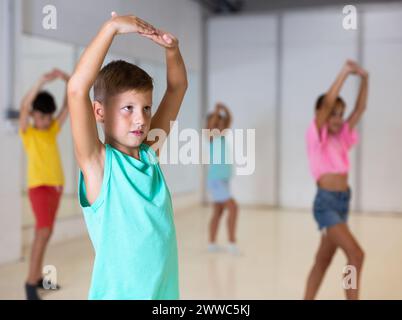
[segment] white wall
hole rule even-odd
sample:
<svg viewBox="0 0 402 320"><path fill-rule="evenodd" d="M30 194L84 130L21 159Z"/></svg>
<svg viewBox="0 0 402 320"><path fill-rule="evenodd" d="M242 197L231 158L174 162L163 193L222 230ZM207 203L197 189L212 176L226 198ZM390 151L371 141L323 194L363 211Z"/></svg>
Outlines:
<svg viewBox="0 0 402 320"><path fill-rule="evenodd" d="M8 67L10 63L9 57L6 50L1 49L0 52L0 129L1 136L0 143L1 156L0 177L0 201L1 205L0 214L0 264L6 262L15 260L20 257L21 249L21 216L20 185L20 169L18 162L20 155L19 140L5 120L4 113L7 107L7 103L11 102L10 96L12 95L7 84L9 77ZM8 22L10 17L6 5L6 1L0 1L0 48L8 48L7 37L13 36L8 28Z"/></svg>
<svg viewBox="0 0 402 320"><path fill-rule="evenodd" d="M370 7L364 19L365 30L364 35L364 62L370 72L370 91L367 115L365 116L363 124L362 165L362 202L364 210L387 211L402 211L402 150L401 146L402 128L402 91L400 87L402 82L402 6L396 6L386 10L382 7Z"/></svg>
<svg viewBox="0 0 402 320"><path fill-rule="evenodd" d="M186 129L191 129L200 132L201 112L201 99L200 76L199 72L191 71L188 74L188 79L189 85L177 119L177 124L179 131L179 135L180 140L178 145L180 150L185 144L192 143L189 137L184 137L180 136ZM175 194L182 193L188 193L197 192L197 196L200 201L202 185L201 187L201 181L202 167L198 164L181 164L172 164L162 165L163 171L171 192ZM165 145L169 147L170 141Z"/></svg>
<svg viewBox="0 0 402 320"><path fill-rule="evenodd" d="M134 1L120 0L72 0L68 1L58 0L23 0L23 29L26 33L55 39L82 46L86 46L106 20L110 18L110 12L115 11L120 14L134 14L152 23L156 26L171 32L179 38L184 57L189 68L197 70L201 69L201 44L200 40L202 36L201 13L200 7L195 1L183 0L138 0ZM164 52L155 48L154 44L138 36L126 35L118 38L113 45L113 53L164 63ZM58 30L46 30L42 28L42 20L44 16L41 9L48 4L54 5L57 9L58 19Z"/></svg>
<svg viewBox="0 0 402 320"><path fill-rule="evenodd" d="M275 100L277 87L275 83L277 70L276 61L276 36L277 28L276 17L269 15L265 16L251 16L230 18L224 17L210 19L208 23L208 109L212 110L216 102L220 101L228 105L233 114L233 129L256 129L256 140L255 171L253 175L245 176L234 176L232 185L235 198L241 203L269 205L273 205L275 201L275 153Z"/></svg>

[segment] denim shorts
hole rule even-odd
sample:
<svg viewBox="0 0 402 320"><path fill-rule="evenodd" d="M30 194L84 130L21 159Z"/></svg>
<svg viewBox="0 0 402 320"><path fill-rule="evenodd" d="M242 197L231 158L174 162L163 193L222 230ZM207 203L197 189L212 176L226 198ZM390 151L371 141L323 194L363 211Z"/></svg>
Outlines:
<svg viewBox="0 0 402 320"><path fill-rule="evenodd" d="M229 187L229 181L227 180L220 180L216 179L218 180L208 180L207 185L208 190L213 202L219 202L217 203L225 202L231 198L231 195Z"/></svg>
<svg viewBox="0 0 402 320"><path fill-rule="evenodd" d="M349 206L351 197L351 190L341 192L337 192L329 191L324 189L318 188L314 201L314 217L318 225L319 230L325 229L340 223L347 223L349 210Z"/></svg>

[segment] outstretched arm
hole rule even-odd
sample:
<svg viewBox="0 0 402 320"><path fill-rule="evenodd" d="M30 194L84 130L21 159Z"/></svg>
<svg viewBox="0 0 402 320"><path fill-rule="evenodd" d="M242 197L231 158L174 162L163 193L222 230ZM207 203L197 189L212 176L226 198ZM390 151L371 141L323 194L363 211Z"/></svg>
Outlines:
<svg viewBox="0 0 402 320"><path fill-rule="evenodd" d="M335 106L335 102L344 83L347 77L352 73L357 73L357 66L355 62L348 60L343 67L334 82L326 93L321 107L317 114L316 119L316 123L319 130L321 129L328 119L332 112Z"/></svg>
<svg viewBox="0 0 402 320"><path fill-rule="evenodd" d="M167 88L163 98L158 108L151 121L151 129L162 129L166 136L170 133L170 122L176 120L179 111L188 85L187 80L187 74L184 62L180 52L177 39L171 34L158 29L155 34L145 35L145 36L165 48L167 71ZM154 145L156 149L160 148L163 142L164 141L158 141L158 146ZM152 145L153 141L147 141L148 144Z"/></svg>
<svg viewBox="0 0 402 320"><path fill-rule="evenodd" d="M19 127L24 133L28 127L29 119L29 114L31 110L32 104L35 98L45 84L53 80L57 77L54 71L43 74L40 78L34 85L27 93L22 100L20 108L19 123Z"/></svg>
<svg viewBox="0 0 402 320"><path fill-rule="evenodd" d="M360 67L359 66L357 73L361 78L361 80L359 92L356 102L355 107L348 119L349 126L352 130L355 127L361 118L362 115L366 109L368 92L368 72L362 68Z"/></svg>
<svg viewBox="0 0 402 320"><path fill-rule="evenodd" d="M131 33L149 34L154 32L154 28L147 23L134 16L118 16L112 13L112 18L104 24L96 36L86 49L81 57L75 70L68 83L68 103L71 120L71 124L76 156L80 169L91 165L93 159L98 162L104 148L98 136L96 121L89 95L90 89L94 83L107 53L116 34Z"/></svg>

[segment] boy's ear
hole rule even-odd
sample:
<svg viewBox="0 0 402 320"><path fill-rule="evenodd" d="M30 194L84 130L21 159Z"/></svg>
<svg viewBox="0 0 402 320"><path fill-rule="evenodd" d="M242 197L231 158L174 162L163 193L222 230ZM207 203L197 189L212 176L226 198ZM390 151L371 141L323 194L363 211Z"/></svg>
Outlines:
<svg viewBox="0 0 402 320"><path fill-rule="evenodd" d="M97 122L104 123L104 106L99 102L98 101L94 101L93 104L93 108L95 116Z"/></svg>

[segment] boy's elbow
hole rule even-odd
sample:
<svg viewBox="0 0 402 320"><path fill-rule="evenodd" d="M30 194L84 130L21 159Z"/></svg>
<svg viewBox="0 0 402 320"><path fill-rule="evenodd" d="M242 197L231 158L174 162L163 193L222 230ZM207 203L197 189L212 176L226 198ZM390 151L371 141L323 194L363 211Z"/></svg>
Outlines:
<svg viewBox="0 0 402 320"><path fill-rule="evenodd" d="M183 89L186 91L188 88L188 84L189 86L188 81L187 74L186 74L182 82Z"/></svg>
<svg viewBox="0 0 402 320"><path fill-rule="evenodd" d="M73 97L82 96L88 94L89 90L86 89L77 79L72 76L69 80L67 84L67 94L69 98Z"/></svg>
<svg viewBox="0 0 402 320"><path fill-rule="evenodd" d="M188 84L186 80L185 82L175 83L177 84L172 84L168 85L167 90L170 92L175 93L179 93L183 94L187 91L188 87Z"/></svg>
<svg viewBox="0 0 402 320"><path fill-rule="evenodd" d="M67 92L68 96L73 96L77 94L79 89L79 87L77 83L73 77L71 77L67 84Z"/></svg>
<svg viewBox="0 0 402 320"><path fill-rule="evenodd" d="M185 92L187 91L188 87L188 82L186 78L185 80L184 80L180 82L176 85L177 89L182 91Z"/></svg>

